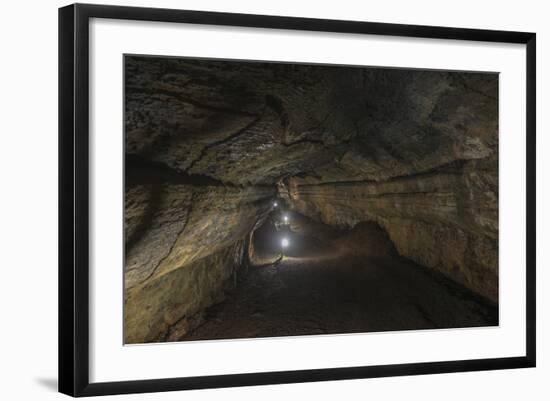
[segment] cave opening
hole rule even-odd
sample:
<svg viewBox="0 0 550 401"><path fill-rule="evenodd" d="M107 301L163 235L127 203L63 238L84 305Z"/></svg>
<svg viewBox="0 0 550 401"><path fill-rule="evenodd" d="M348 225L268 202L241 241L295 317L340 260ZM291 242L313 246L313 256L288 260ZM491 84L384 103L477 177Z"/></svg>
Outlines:
<svg viewBox="0 0 550 401"><path fill-rule="evenodd" d="M499 324L498 251L498 74L150 57L125 55L125 188L124 343L129 344L154 342L248 338L490 326Z"/></svg>

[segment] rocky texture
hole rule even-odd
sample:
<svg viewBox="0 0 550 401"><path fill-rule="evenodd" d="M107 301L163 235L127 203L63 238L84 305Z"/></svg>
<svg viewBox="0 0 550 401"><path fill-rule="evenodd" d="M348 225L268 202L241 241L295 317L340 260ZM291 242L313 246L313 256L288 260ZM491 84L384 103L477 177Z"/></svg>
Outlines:
<svg viewBox="0 0 550 401"><path fill-rule="evenodd" d="M161 340L169 327L187 317L191 317L205 307L222 298L224 283L241 264L244 244L248 235L259 219L271 209L268 200L274 195L274 188L252 187L242 188L227 186L208 180L199 180L187 177L155 164L147 164L142 161L127 161L125 220L126 239L125 288L125 342L130 343Z"/></svg>
<svg viewBox="0 0 550 401"><path fill-rule="evenodd" d="M360 222L375 221L386 229L400 255L439 270L492 300L498 299L498 75L490 74L238 62L126 56L125 61L126 210L126 342L151 341L169 336L168 323L180 322L180 330L187 331L190 315L218 298L234 266L223 258L240 246L268 213L271 199L276 193L287 200L289 206L314 219L340 227L353 227ZM194 280L201 302L191 302L189 280Z"/></svg>
<svg viewBox="0 0 550 401"><path fill-rule="evenodd" d="M243 247L240 241L235 244L207 256L201 259L190 262L166 274L146 281L138 287L126 291L125 302L125 343L132 343L162 341L168 338L176 331L180 336L184 330L188 330L200 322L200 318L196 315L205 308L223 299L223 289L227 285L227 281L241 264Z"/></svg>
<svg viewBox="0 0 550 401"><path fill-rule="evenodd" d="M381 181L328 183L320 184L300 184L301 179L291 179L290 184L290 196L297 210L339 227L352 227L363 221L376 221L385 228L400 254L426 266L435 268L468 287L494 301L498 301L498 225L497 178L495 169L483 168L479 162L470 162L424 174Z"/></svg>
<svg viewBox="0 0 550 401"><path fill-rule="evenodd" d="M351 230L339 231L312 222L293 212L292 221L300 221L295 226L299 230L292 233L291 245L282 260L274 264L250 267L249 271L228 294L224 302L208 308L200 325L193 330L186 330L179 338L174 331L172 340L187 340L281 336L447 328L498 325L498 309L464 288L432 270L395 256L391 242L376 223L360 223ZM265 239L276 237L278 232L272 232Z"/></svg>

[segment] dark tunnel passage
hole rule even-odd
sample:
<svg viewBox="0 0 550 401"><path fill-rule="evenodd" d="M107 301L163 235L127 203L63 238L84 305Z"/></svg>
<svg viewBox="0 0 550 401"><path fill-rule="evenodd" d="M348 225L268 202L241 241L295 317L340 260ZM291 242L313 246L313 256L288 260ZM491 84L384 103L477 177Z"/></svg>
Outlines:
<svg viewBox="0 0 550 401"><path fill-rule="evenodd" d="M275 211L254 233L249 252L253 260L240 274L227 293L224 301L207 309L194 329L183 334L172 331L170 341L267 337L294 335L328 334L486 326L498 324L498 311L494 305L438 273L399 257L385 232L375 223L362 224L351 230L335 230L314 222L298 213L287 211Z"/></svg>
<svg viewBox="0 0 550 401"><path fill-rule="evenodd" d="M498 74L209 60L135 56L125 56L125 192L124 343L128 344L171 341L203 340L493 326L499 324L498 217Z"/></svg>

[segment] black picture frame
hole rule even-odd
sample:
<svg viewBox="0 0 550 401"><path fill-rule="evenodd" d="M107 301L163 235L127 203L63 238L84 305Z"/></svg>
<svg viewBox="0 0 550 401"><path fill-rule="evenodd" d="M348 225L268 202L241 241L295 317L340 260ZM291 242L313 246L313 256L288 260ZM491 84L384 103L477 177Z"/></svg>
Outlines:
<svg viewBox="0 0 550 401"><path fill-rule="evenodd" d="M241 386L365 378L534 367L536 363L535 277L536 273L535 249L536 239L535 169L536 93L536 37L534 33L408 25L211 12L80 4L59 8L59 391L72 396L85 396ZM88 105L89 87L88 69L89 53L89 22L91 18L151 21L247 27L428 38L526 44L526 161L526 203L527 207L526 222L526 356L515 357L373 366L272 372L95 383L89 382L89 265L89 178Z"/></svg>

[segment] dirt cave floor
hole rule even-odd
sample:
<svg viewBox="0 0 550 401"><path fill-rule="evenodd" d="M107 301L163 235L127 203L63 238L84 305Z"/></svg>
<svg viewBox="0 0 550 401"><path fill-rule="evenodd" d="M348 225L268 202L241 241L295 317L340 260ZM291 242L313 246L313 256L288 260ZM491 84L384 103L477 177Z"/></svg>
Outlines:
<svg viewBox="0 0 550 401"><path fill-rule="evenodd" d="M363 246L349 246L358 242L356 237L381 237L375 228L368 227L360 233L352 233L346 238L322 235L316 230L293 229L289 226L286 230L276 232L272 226L264 231L264 236L278 238L283 235L289 239L290 244L282 259L272 251L263 251L264 257L272 258L271 262L249 267L228 291L223 301L207 309L200 319L200 324L191 332L176 340L203 340L367 332L490 326L498 325L498 308L465 288L451 281L439 273L408 261L385 249L385 238L375 238L368 243L374 244L374 252ZM317 237L310 236L312 230Z"/></svg>

